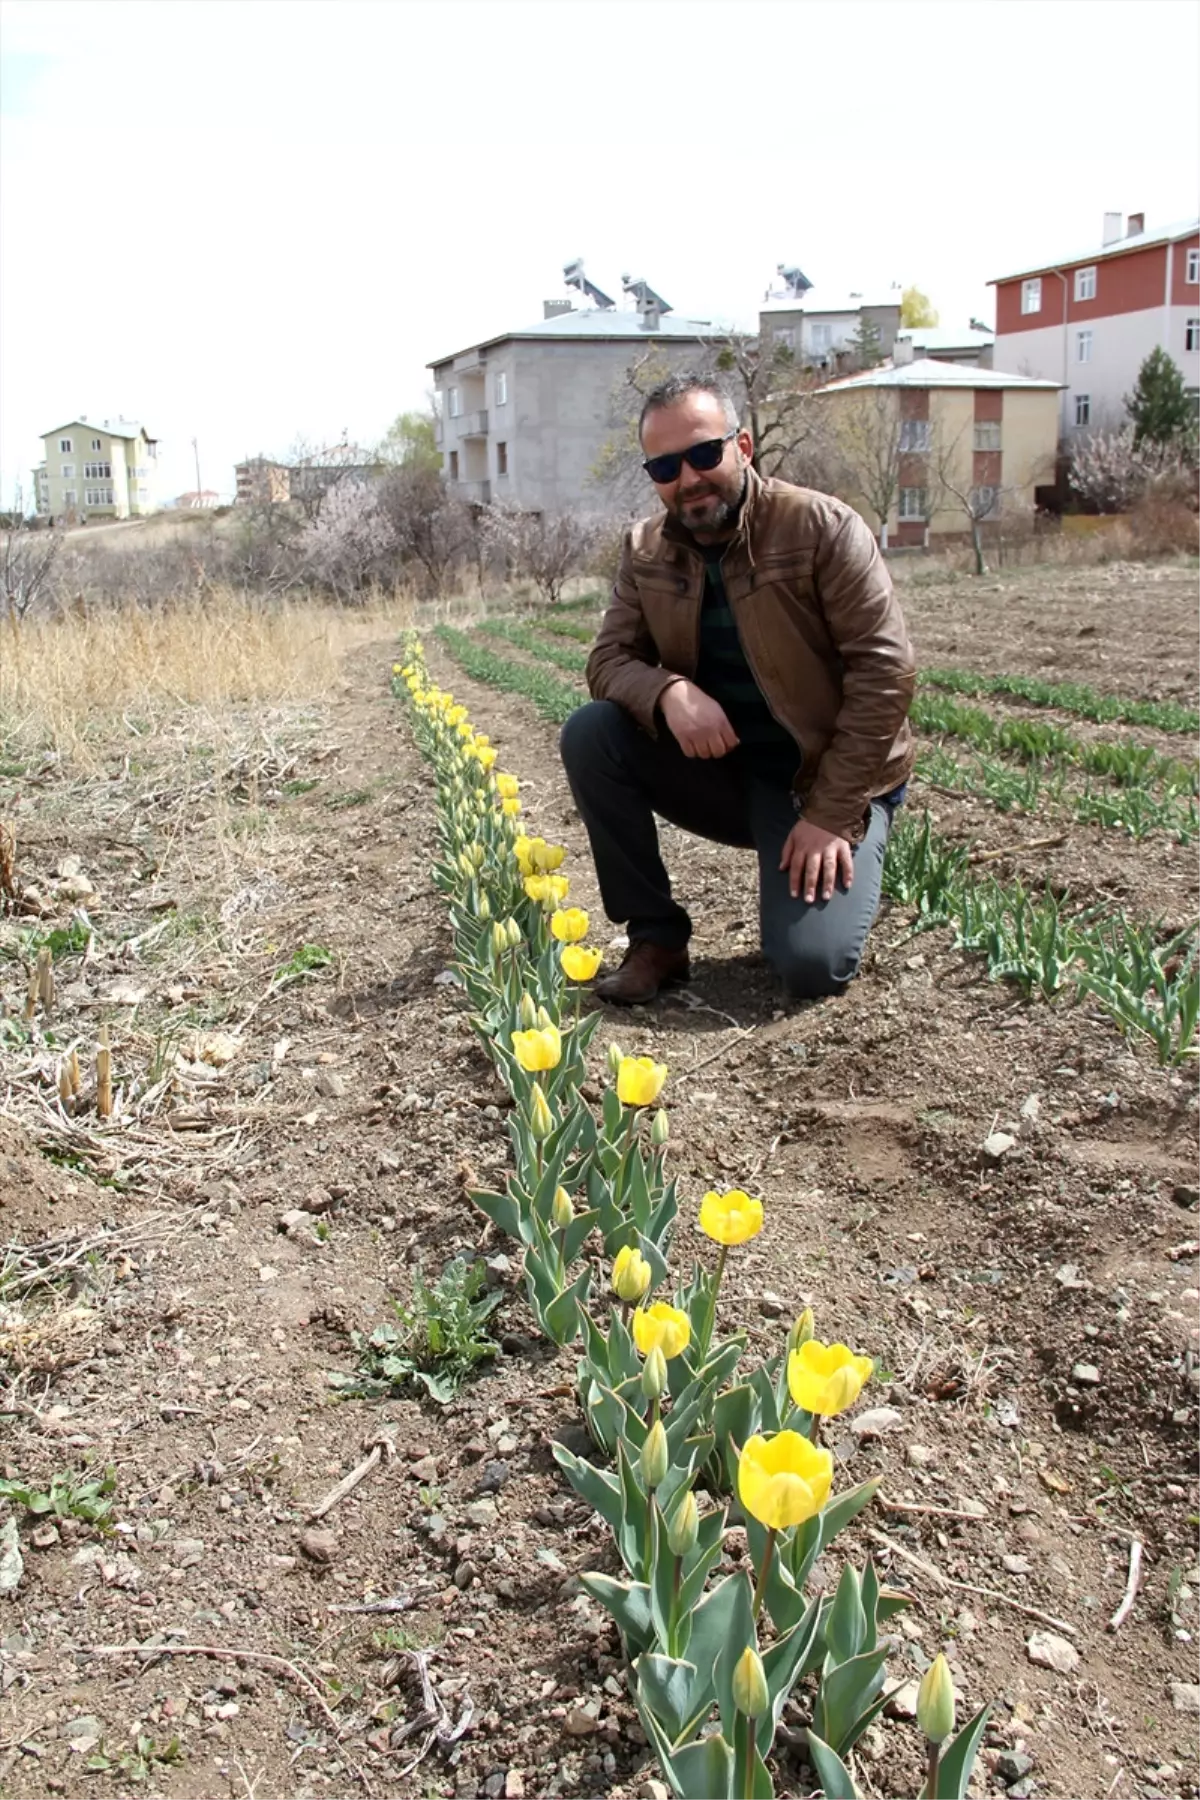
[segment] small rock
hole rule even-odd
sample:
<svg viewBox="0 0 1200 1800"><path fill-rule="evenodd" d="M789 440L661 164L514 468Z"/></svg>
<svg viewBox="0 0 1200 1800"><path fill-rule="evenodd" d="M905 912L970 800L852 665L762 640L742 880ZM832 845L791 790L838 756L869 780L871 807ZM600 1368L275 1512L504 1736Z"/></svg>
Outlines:
<svg viewBox="0 0 1200 1800"><path fill-rule="evenodd" d="M637 1791L638 1800L670 1800L669 1791L665 1784L655 1778L650 1778L642 1782Z"/></svg>
<svg viewBox="0 0 1200 1800"><path fill-rule="evenodd" d="M30 1543L36 1549L50 1549L61 1542L60 1534L56 1526L52 1523L45 1523L34 1530L30 1535Z"/></svg>
<svg viewBox="0 0 1200 1800"><path fill-rule="evenodd" d="M1020 1117L1025 1120L1034 1123L1038 1120L1040 1112L1040 1099L1036 1093L1030 1093L1022 1103L1020 1109Z"/></svg>
<svg viewBox="0 0 1200 1800"><path fill-rule="evenodd" d="M788 1311L787 1303L777 1294L771 1291L766 1291L760 1297L758 1305L760 1313L766 1318L780 1318L785 1316Z"/></svg>
<svg viewBox="0 0 1200 1800"><path fill-rule="evenodd" d="M1006 1785L1010 1787L1029 1773L1033 1766L1033 1760L1029 1755L1016 1750L1006 1749L1000 1751L995 1760L995 1773Z"/></svg>
<svg viewBox="0 0 1200 1800"><path fill-rule="evenodd" d="M1186 1209L1194 1210L1200 1207L1200 1187L1183 1184L1178 1184L1173 1187L1172 1196L1174 1203Z"/></svg>
<svg viewBox="0 0 1200 1800"><path fill-rule="evenodd" d="M970 1496L958 1496L958 1509L974 1518L986 1518L988 1514L988 1509L984 1503Z"/></svg>
<svg viewBox="0 0 1200 1800"><path fill-rule="evenodd" d="M463 1560L456 1567L453 1578L456 1586L461 1590L467 1590L478 1574L476 1566L468 1560Z"/></svg>
<svg viewBox="0 0 1200 1800"><path fill-rule="evenodd" d="M884 1710L888 1717L900 1719L912 1719L916 1718L919 1687L918 1681L913 1680L905 1683L894 1692L885 1704Z"/></svg>
<svg viewBox="0 0 1200 1800"><path fill-rule="evenodd" d="M1171 1682L1170 1687L1173 1708L1178 1712L1188 1714L1200 1714L1200 1684L1180 1682Z"/></svg>
<svg viewBox="0 0 1200 1800"><path fill-rule="evenodd" d="M431 1455L425 1455L411 1465L411 1474L418 1481L424 1483L432 1482L438 1476L438 1466L436 1458Z"/></svg>
<svg viewBox="0 0 1200 1800"><path fill-rule="evenodd" d="M1003 1568L1010 1574L1024 1576L1032 1573L1033 1566L1029 1559L1020 1555L1004 1555L1001 1560Z"/></svg>
<svg viewBox="0 0 1200 1800"><path fill-rule="evenodd" d="M863 1442L879 1437L896 1428L902 1421L902 1414L894 1408L882 1407L870 1409L850 1420L850 1431Z"/></svg>
<svg viewBox="0 0 1200 1800"><path fill-rule="evenodd" d="M988 1160L997 1163L1013 1148L1017 1141L1016 1137L1010 1133L1001 1131L994 1131L985 1138L982 1145L983 1154Z"/></svg>
<svg viewBox="0 0 1200 1800"><path fill-rule="evenodd" d="M347 1089L346 1078L335 1070L323 1069L318 1074L314 1085L317 1092L324 1097L339 1099L345 1096Z"/></svg>
<svg viewBox="0 0 1200 1800"><path fill-rule="evenodd" d="M565 1729L569 1735L581 1737L594 1734L598 1728L598 1709L593 1710L595 1703L576 1703L567 1712L564 1723Z"/></svg>
<svg viewBox="0 0 1200 1800"><path fill-rule="evenodd" d="M1031 1662L1063 1674L1071 1674L1080 1662L1080 1653L1066 1638L1052 1632L1038 1631L1031 1634L1026 1644L1027 1654Z"/></svg>
<svg viewBox="0 0 1200 1800"><path fill-rule="evenodd" d="M1071 1381L1078 1385L1095 1386L1100 1384L1101 1378L1099 1369L1094 1365L1081 1362L1073 1366L1071 1372Z"/></svg>
<svg viewBox="0 0 1200 1800"><path fill-rule="evenodd" d="M173 1560L179 1568L186 1568L198 1565L203 1559L205 1551L205 1543L202 1539L185 1537L176 1540L172 1548Z"/></svg>
<svg viewBox="0 0 1200 1800"><path fill-rule="evenodd" d="M485 1492L498 1492L510 1478L510 1465L504 1460L491 1460L486 1463L480 1482L481 1490Z"/></svg>
<svg viewBox="0 0 1200 1800"><path fill-rule="evenodd" d="M935 1448L919 1444L912 1444L907 1447L906 1458L909 1464L915 1467L926 1467L937 1461L938 1453Z"/></svg>
<svg viewBox="0 0 1200 1800"><path fill-rule="evenodd" d="M498 1520L498 1509L496 1501L489 1496L468 1504L465 1510L465 1516L470 1524L483 1528L494 1526Z"/></svg>
<svg viewBox="0 0 1200 1800"><path fill-rule="evenodd" d="M1079 1290L1086 1289L1091 1284L1083 1277L1079 1265L1069 1263L1060 1266L1055 1272L1055 1279L1063 1288L1071 1290Z"/></svg>
<svg viewBox="0 0 1200 1800"><path fill-rule="evenodd" d="M298 1541L300 1550L313 1562L323 1565L327 1565L332 1562L337 1552L338 1542L337 1534L332 1530L314 1527L309 1527L300 1533Z"/></svg>

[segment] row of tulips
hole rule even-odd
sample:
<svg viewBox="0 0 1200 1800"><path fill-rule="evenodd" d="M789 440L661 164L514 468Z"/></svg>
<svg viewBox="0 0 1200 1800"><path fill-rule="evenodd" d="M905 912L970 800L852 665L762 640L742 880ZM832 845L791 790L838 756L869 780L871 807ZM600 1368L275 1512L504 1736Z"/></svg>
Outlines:
<svg viewBox="0 0 1200 1800"><path fill-rule="evenodd" d="M603 953L587 945L588 914L571 906L563 849L522 831L519 782L495 768L496 752L457 702L431 684L419 644L409 639L393 688L408 704L416 740L437 773L439 852L434 875L450 909L457 965L477 1029L514 1101L509 1123L513 1169L502 1190L472 1193L479 1210L522 1245L525 1288L539 1327L561 1347L578 1342L577 1391L598 1460L554 1446L564 1476L610 1528L623 1574L585 1573L583 1586L615 1619L626 1649L630 1690L667 1782L681 1800L768 1800L775 1792L767 1761L784 1709L802 1680L814 1676L806 1744L827 1800L854 1800L857 1791L845 1757L887 1702L885 1624L911 1597L882 1586L873 1565L844 1564L833 1595L807 1595L813 1568L837 1535L875 1496L877 1480L834 1494L832 1453L820 1442L822 1421L854 1406L872 1371L872 1359L817 1339L806 1311L776 1355L741 1373L746 1333L722 1330L720 1292L728 1258L764 1228L763 1202L738 1190L704 1194L696 1224L718 1248L716 1265L672 1284L667 1261L680 1207L676 1182L668 1176L669 1118L660 1104L667 1067L608 1045L605 1089L596 1112L581 1097L600 1013L582 1013L580 990L598 971ZM986 1720L985 1708L956 1734L950 1671L939 1654L922 1681L918 1717L927 1744L926 1800L962 1800ZM744 1529L750 1564L710 1582L734 1525Z"/></svg>

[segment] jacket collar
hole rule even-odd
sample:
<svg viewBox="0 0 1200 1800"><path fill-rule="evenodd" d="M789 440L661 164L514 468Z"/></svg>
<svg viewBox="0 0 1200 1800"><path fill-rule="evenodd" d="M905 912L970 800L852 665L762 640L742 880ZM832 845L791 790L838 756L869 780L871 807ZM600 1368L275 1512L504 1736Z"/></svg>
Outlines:
<svg viewBox="0 0 1200 1800"><path fill-rule="evenodd" d="M755 516L763 496L764 482L752 465L746 469L746 489L735 533L728 543L729 548L744 543L750 567L754 567L753 540L753 528ZM699 548L691 534L679 522L673 514L666 513L661 533L665 540L694 552Z"/></svg>

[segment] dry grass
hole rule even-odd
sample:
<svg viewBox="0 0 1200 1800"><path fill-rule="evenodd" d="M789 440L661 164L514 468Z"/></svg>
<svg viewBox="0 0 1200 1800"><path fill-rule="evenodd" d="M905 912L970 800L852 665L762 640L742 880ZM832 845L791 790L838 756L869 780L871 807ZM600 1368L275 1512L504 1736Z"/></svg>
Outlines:
<svg viewBox="0 0 1200 1800"><path fill-rule="evenodd" d="M219 589L203 599L147 611L130 608L87 615L70 614L6 629L0 664L0 737L15 756L49 749L88 770L103 752L105 733L135 711L140 730L154 730L192 709L215 710L238 705L302 705L320 701L339 683L341 658L358 644L400 629L411 617L407 598L384 598L352 611L315 603L259 602Z"/></svg>

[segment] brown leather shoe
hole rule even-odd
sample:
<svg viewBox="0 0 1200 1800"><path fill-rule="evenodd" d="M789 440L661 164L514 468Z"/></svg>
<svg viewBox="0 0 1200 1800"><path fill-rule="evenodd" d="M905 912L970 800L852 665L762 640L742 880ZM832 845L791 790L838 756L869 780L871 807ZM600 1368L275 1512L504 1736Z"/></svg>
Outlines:
<svg viewBox="0 0 1200 1800"><path fill-rule="evenodd" d="M595 983L593 992L605 1001L627 1005L646 1003L654 999L661 989L685 982L689 979L689 957L686 949L675 949L644 940L630 944L619 970Z"/></svg>

